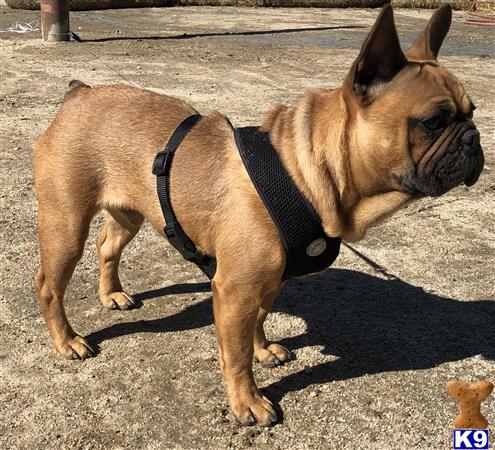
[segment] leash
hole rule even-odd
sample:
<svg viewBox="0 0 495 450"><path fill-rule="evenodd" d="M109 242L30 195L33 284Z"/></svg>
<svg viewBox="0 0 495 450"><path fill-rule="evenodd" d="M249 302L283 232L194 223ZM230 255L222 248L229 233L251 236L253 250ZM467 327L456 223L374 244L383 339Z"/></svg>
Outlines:
<svg viewBox="0 0 495 450"><path fill-rule="evenodd" d="M116 74L116 75L129 84L137 88L143 88L138 84L124 76L121 72L105 61L94 52L90 48L89 46L85 45L83 40L75 33L71 31L70 33L71 37L71 40L77 43L82 47L89 53L97 60Z"/></svg>

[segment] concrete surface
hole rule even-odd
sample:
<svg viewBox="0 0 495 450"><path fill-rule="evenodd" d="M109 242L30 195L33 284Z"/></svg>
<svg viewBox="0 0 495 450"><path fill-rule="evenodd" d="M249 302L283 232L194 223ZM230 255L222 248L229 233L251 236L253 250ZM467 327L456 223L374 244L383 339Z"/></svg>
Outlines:
<svg viewBox="0 0 495 450"><path fill-rule="evenodd" d="M197 269L185 263L146 226L125 252L121 269L123 284L142 301L142 308L130 311L102 311L97 298L97 262L94 243L100 220L96 220L83 258L68 289L65 304L73 327L102 349L98 356L84 362L64 362L53 350L32 290L32 278L39 262L35 231L36 206L31 171L32 145L38 135L49 125L72 77L93 84L122 82L117 73L138 85L185 98L205 113L214 109L224 111L237 125L256 124L269 105L294 102L306 89L339 85L378 11L372 10L177 8L73 13L72 28L87 42L43 45L38 33L22 35L1 33L0 274L0 449L218 449L225 448L290 449L452 449L451 428L458 406L445 394L445 382L454 378L495 380L495 242L494 238L495 210L494 29L464 26L462 13L455 13L452 30L440 59L462 79L478 108L475 114L486 155L486 167L476 187L460 187L439 199L416 202L370 232L366 239L354 247L363 257L344 247L335 267L313 277L288 282L269 321L269 334L296 352L298 360L275 370L254 367L259 386L284 409L283 421L270 429L242 428L236 425L228 409L218 365L208 286ZM410 43L431 12L398 10L396 16L404 44ZM1 30L18 21L36 21L38 13L0 8ZM491 425L494 445L495 399L493 395L482 407Z"/></svg>

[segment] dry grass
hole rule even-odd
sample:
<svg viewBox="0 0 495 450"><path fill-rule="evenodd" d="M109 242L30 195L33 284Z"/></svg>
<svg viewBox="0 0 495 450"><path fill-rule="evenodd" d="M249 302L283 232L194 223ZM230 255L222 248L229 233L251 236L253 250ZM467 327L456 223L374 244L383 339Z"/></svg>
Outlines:
<svg viewBox="0 0 495 450"><path fill-rule="evenodd" d="M235 6L268 7L318 7L335 8L358 7L380 7L389 0L70 0L70 10L87 10L138 7L194 6ZM426 8L433 9L444 3L444 0L392 0L393 6L404 8ZM37 10L40 6L40 0L5 0L7 5L12 8L19 9ZM490 11L495 11L495 0L477 0L477 6L479 10ZM470 6L471 0L450 0L449 2L456 10L467 10Z"/></svg>

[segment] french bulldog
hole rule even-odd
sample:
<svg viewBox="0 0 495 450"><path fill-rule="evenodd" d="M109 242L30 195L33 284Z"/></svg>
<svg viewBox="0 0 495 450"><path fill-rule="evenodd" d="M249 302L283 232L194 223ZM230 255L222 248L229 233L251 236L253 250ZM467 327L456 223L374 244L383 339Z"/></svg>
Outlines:
<svg viewBox="0 0 495 450"><path fill-rule="evenodd" d="M439 64L437 56L451 23L451 6L445 5L435 11L425 29L405 54L401 49L390 4L382 9L341 87L308 92L293 106L279 106L266 113L260 129L268 132L273 146L289 175L320 217L326 234L352 242L363 238L368 228L416 198L441 195L462 183L471 187L477 180L485 163L478 132L473 122L474 105L456 76ZM162 237L165 224L156 191L156 181L151 169L155 156L164 146L179 123L197 111L183 100L124 85L90 87L79 81L72 82L55 119L34 146L34 174L38 203L38 234L42 262L33 284L55 348L64 358L83 360L94 353L90 343L71 328L63 307L64 292L83 251L91 220L101 210L106 220L97 242L100 266L99 293L103 307L125 309L133 307L135 300L123 289L117 272L122 250L137 233L146 218ZM286 258L278 231L247 173L234 140L234 129L228 118L216 111L202 118L187 135L176 153L170 176L171 203L183 229L202 252L217 258L218 267L212 285L214 317L219 347L219 360L231 409L240 424L268 426L278 420L272 403L258 390L252 371L253 359L269 367L290 361L291 351L265 337L264 322L281 287Z"/></svg>

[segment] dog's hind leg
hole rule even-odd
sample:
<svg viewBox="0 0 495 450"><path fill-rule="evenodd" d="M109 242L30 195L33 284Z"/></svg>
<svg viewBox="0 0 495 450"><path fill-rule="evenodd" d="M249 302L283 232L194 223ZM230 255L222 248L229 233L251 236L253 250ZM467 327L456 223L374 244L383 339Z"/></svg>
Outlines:
<svg viewBox="0 0 495 450"><path fill-rule="evenodd" d="M80 209L73 204L59 204L60 197L53 190L51 196L39 196L38 231L41 254L41 265L35 277L34 285L43 315L56 349L61 355L68 359L83 359L92 355L93 351L86 340L74 332L67 319L63 305L63 296L77 263L82 255L91 220L95 211L90 210L86 204L82 202L78 205Z"/></svg>
<svg viewBox="0 0 495 450"><path fill-rule="evenodd" d="M112 208L104 209L105 223L97 241L97 247L99 255L100 267L100 277L99 290L100 300L103 306L108 309L127 309L135 305L132 297L123 290L118 273L118 268L122 252L124 248L138 232L143 222L143 217L137 212Z"/></svg>

